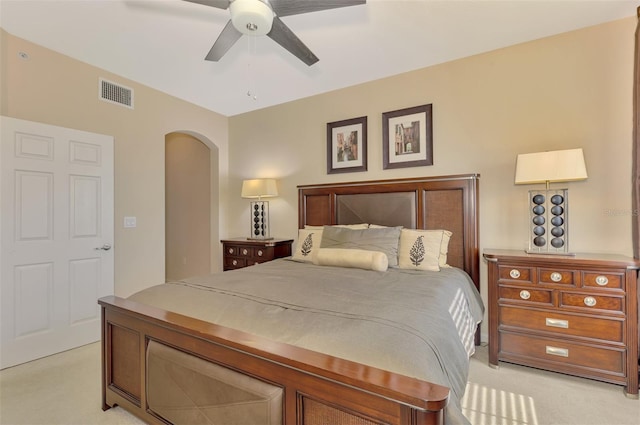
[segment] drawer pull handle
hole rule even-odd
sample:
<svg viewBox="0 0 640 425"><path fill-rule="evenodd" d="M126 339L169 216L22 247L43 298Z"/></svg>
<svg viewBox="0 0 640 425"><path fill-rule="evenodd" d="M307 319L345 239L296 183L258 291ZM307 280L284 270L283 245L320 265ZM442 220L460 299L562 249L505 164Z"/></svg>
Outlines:
<svg viewBox="0 0 640 425"><path fill-rule="evenodd" d="M248 248L247 250L246 248L242 250L242 254L245 255L249 254L248 253Z"/></svg>
<svg viewBox="0 0 640 425"><path fill-rule="evenodd" d="M545 323L546 321L546 326L559 328L563 328L568 329L569 327L569 321L567 320L563 320L550 318L546 318Z"/></svg>
<svg viewBox="0 0 640 425"><path fill-rule="evenodd" d="M551 273L550 277L553 282L560 282L562 279L562 274L558 272L555 272Z"/></svg>
<svg viewBox="0 0 640 425"><path fill-rule="evenodd" d="M261 257L262 255L263 257L263 252L262 250L258 250L257 253L257 255Z"/></svg>
<svg viewBox="0 0 640 425"><path fill-rule="evenodd" d="M520 291L520 295L519 293L521 299L528 300L531 296L530 292L526 290L524 290Z"/></svg>
<svg viewBox="0 0 640 425"><path fill-rule="evenodd" d="M597 302L595 298L591 296L588 296L584 298L584 304L590 307L591 307L595 306Z"/></svg>
<svg viewBox="0 0 640 425"><path fill-rule="evenodd" d="M560 348L551 346L546 346L546 354L547 354L564 357L569 357L569 350L564 348Z"/></svg>
<svg viewBox="0 0 640 425"><path fill-rule="evenodd" d="M609 281L607 277L603 275L600 275L596 277L595 281L597 285L601 286L605 286L607 285Z"/></svg>
<svg viewBox="0 0 640 425"><path fill-rule="evenodd" d="M234 259L232 262L233 266L236 266L238 264L237 260Z"/></svg>
<svg viewBox="0 0 640 425"><path fill-rule="evenodd" d="M519 270L515 269L512 269L509 273L510 277L514 279L518 279L520 276L521 275Z"/></svg>
<svg viewBox="0 0 640 425"><path fill-rule="evenodd" d="M229 248L228 251L229 254L233 254L234 252L234 248Z"/></svg>

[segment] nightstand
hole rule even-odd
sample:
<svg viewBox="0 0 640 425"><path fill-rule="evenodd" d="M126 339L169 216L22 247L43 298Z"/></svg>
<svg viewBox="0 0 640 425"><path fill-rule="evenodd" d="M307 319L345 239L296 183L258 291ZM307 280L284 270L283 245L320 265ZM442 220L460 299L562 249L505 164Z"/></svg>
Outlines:
<svg viewBox="0 0 640 425"><path fill-rule="evenodd" d="M221 240L223 247L223 271L237 269L273 260L274 259L291 256L293 239L248 240L247 238L232 238L234 239Z"/></svg>
<svg viewBox="0 0 640 425"><path fill-rule="evenodd" d="M628 257L602 254L577 254L573 256L528 254L523 251L507 250L484 250L484 257L488 262L489 364L496 367L502 361L624 385L626 394L634 398L638 398L638 343L638 272L640 262Z"/></svg>

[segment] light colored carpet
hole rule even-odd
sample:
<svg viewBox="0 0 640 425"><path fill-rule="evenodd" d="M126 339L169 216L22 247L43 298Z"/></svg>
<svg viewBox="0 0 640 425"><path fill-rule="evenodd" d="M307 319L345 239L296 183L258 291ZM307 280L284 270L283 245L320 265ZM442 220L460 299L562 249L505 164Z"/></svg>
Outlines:
<svg viewBox="0 0 640 425"><path fill-rule="evenodd" d="M467 388L463 402L465 416L475 425L640 425L640 400L627 398L621 386L500 362L499 370L488 366L488 350L486 346L480 346L472 359Z"/></svg>
<svg viewBox="0 0 640 425"><path fill-rule="evenodd" d="M467 392L463 400L464 413L474 425L640 425L640 400L625 398L621 386L614 385L503 363L498 370L489 367L487 361L487 348L481 345L472 359ZM101 411L100 344L96 343L22 365L0 371L0 423L5 425L16 424L43 424L114 425L143 424L138 419L119 408L113 408L105 412Z"/></svg>

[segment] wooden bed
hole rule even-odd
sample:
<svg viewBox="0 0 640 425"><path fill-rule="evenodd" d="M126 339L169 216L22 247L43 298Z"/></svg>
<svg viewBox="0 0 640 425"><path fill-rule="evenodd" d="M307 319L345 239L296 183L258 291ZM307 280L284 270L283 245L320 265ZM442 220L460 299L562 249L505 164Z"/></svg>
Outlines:
<svg viewBox="0 0 640 425"><path fill-rule="evenodd" d="M444 423L444 410L449 396L448 388L316 352L277 342L110 295L99 300L102 310L102 398L104 410L117 405L150 423L167 423L160 415L150 409L148 403L147 348L152 340L203 360L260 380L283 389L282 411L285 424L317 425L322 424L396 424L411 425ZM449 265L465 269L479 290L478 216L477 212L478 174L299 186L299 229L306 225L347 224L362 222L410 227L420 229L446 229L453 232L449 248ZM476 332L476 345L480 332Z"/></svg>

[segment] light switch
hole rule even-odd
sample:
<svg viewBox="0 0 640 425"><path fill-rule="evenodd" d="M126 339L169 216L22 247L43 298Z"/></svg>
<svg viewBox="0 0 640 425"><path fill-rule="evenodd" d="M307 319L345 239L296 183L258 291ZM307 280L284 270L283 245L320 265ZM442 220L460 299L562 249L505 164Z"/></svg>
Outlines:
<svg viewBox="0 0 640 425"><path fill-rule="evenodd" d="M127 228L134 228L137 226L137 222L136 217L124 217L124 227Z"/></svg>

